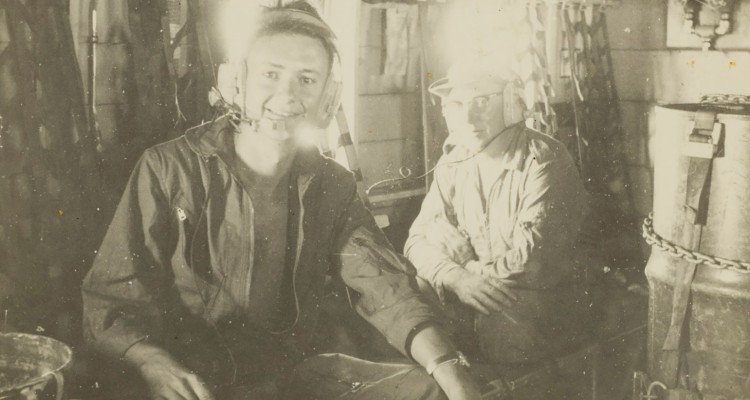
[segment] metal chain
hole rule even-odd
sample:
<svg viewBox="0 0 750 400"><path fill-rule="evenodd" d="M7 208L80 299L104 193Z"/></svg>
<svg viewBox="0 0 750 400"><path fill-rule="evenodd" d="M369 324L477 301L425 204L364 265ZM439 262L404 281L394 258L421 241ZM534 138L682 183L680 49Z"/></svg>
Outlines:
<svg viewBox="0 0 750 400"><path fill-rule="evenodd" d="M716 256L709 256L696 251L692 251L670 242L653 231L653 213L651 213L644 220L642 227L642 235L647 243L658 248L674 257L682 258L692 263L701 264L718 269L726 269L745 274L750 274L750 263L732 260Z"/></svg>
<svg viewBox="0 0 750 400"><path fill-rule="evenodd" d="M721 94L710 94L702 96L700 103L703 104L712 104L735 105L745 105L750 104L750 96L743 95Z"/></svg>

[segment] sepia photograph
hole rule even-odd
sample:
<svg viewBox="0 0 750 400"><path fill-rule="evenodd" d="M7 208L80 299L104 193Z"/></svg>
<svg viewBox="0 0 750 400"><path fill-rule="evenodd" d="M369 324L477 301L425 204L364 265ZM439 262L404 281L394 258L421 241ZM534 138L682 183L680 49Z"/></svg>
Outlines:
<svg viewBox="0 0 750 400"><path fill-rule="evenodd" d="M750 0L0 0L0 400L750 400Z"/></svg>

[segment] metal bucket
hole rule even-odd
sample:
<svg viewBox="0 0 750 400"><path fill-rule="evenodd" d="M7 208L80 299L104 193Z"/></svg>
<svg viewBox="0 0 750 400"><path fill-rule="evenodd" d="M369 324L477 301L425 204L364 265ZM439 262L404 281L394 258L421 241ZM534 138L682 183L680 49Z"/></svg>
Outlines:
<svg viewBox="0 0 750 400"><path fill-rule="evenodd" d="M56 381L56 400L62 400L64 383L62 369L68 365L72 358L72 351L68 346L56 340L46 337L35 335L19 333L1 333L0 338L0 400L31 400L37 398L37 392L43 390L52 379Z"/></svg>
<svg viewBox="0 0 750 400"><path fill-rule="evenodd" d="M652 245L652 253L646 268L650 289L648 340L648 365L650 378L662 382L669 382L674 371L673 365L665 361L667 335L677 331L680 345L678 373L673 385L665 385L670 389L677 387L704 395L721 396L731 399L750 398L750 269L750 175L750 107L737 105L679 104L656 108L656 132L653 224L644 223L644 234ZM715 140L694 140L698 110L714 114L714 130L703 129L704 138L711 137ZM683 323L675 331L675 294L680 286L686 288L686 315ZM698 218L695 209L686 206L690 192L698 187L703 190L700 198L692 197L702 210ZM708 157L707 181L700 187L700 159ZM705 126L705 112L700 119Z"/></svg>

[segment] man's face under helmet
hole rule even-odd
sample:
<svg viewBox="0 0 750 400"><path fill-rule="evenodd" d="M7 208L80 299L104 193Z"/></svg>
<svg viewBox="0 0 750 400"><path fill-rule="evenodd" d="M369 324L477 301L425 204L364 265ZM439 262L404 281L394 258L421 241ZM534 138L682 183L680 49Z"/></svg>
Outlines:
<svg viewBox="0 0 750 400"><path fill-rule="evenodd" d="M430 92L434 95L439 96L443 114L449 131L448 144L462 147L470 151L476 151L482 148L505 128L504 113L504 91L507 84L512 78L512 74L500 64L487 65L478 61L462 61L451 66L446 77L435 82L430 88Z"/></svg>

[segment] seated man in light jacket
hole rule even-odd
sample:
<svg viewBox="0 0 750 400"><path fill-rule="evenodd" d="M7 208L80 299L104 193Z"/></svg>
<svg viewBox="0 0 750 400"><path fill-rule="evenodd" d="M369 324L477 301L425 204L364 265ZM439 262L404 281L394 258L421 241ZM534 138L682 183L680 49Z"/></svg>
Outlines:
<svg viewBox="0 0 750 400"><path fill-rule="evenodd" d="M432 84L430 91L440 99L449 134L444 146L444 154L435 168L434 179L405 245L405 254L416 267L419 275L430 283L444 303L455 312L457 304L476 312L457 312L458 334L466 348L493 362L529 362L556 355L583 341L587 314L586 289L575 261L576 241L586 206L586 194L574 161L564 146L552 137L528 128L522 123L507 123L504 114L504 90L513 77L501 60L492 63L487 60L466 60L451 67L447 77Z"/></svg>

